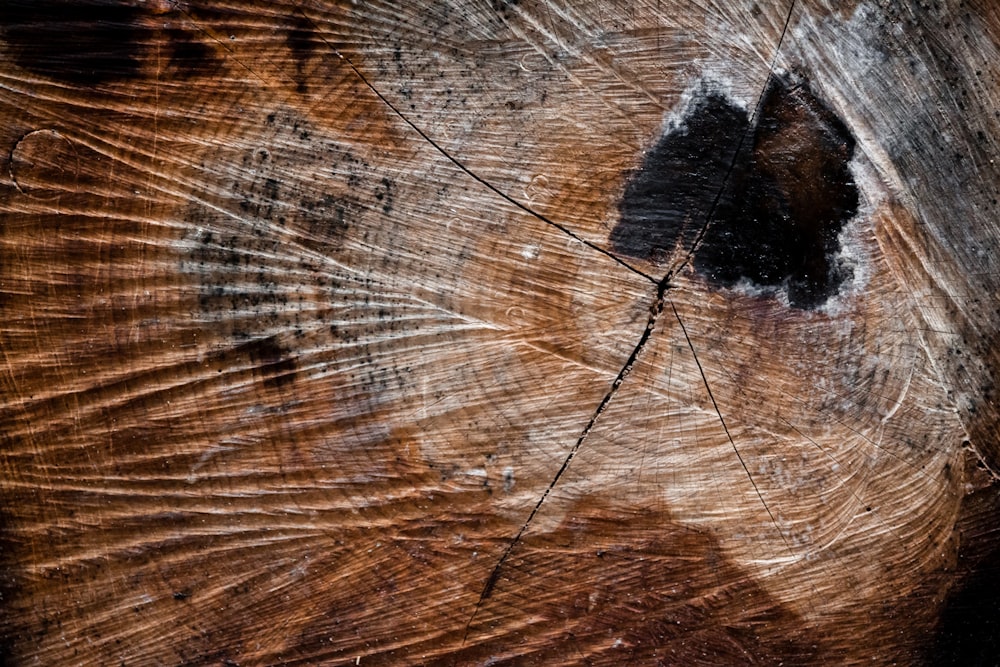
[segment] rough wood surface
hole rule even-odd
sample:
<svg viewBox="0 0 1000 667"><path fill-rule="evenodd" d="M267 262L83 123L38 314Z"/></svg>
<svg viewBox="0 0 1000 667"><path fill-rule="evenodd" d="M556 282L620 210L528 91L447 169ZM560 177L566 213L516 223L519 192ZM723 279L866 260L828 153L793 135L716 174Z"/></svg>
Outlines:
<svg viewBox="0 0 1000 667"><path fill-rule="evenodd" d="M1000 12L993 2L874 0L567 2L556 0L418 2L9 0L0 7L0 455L2 652L8 665L535 664L992 664L1000 648L999 425L999 252Z"/></svg>

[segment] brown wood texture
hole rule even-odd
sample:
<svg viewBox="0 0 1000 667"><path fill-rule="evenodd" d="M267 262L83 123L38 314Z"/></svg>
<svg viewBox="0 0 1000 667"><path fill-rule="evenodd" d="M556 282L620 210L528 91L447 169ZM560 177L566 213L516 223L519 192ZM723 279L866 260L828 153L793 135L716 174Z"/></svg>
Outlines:
<svg viewBox="0 0 1000 667"><path fill-rule="evenodd" d="M775 2L494 0L437 2L8 0L0 10L0 524L2 653L8 665L480 665L995 664L1000 647L999 439L994 383L1000 368L1000 230L997 226L1000 14L992 1L804 0ZM788 247L817 257L776 279L753 262ZM678 228L626 219L647 206L676 212ZM842 227L827 231L829 200L849 212Z"/></svg>

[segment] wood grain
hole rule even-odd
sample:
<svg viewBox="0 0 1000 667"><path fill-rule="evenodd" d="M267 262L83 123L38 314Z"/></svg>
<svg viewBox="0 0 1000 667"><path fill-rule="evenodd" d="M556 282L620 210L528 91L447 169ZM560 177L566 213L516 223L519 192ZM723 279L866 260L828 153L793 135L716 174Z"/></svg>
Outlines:
<svg viewBox="0 0 1000 667"><path fill-rule="evenodd" d="M0 456L1 648L8 665L537 664L991 664L1000 646L996 372L1000 282L997 224L1000 14L991 2L560 2L554 0L450 3L14 0L0 9ZM843 157L858 204L808 267L846 266L830 295L798 300L786 276L718 281L702 257L725 227L721 206L783 218L760 239L735 235L726 262L763 252L831 197L829 156ZM684 233L620 243L624 196L671 133L705 149L685 175ZM707 94L744 113L746 130L698 135L692 113ZM781 80L788 97L765 96ZM833 144L840 123L851 140Z"/></svg>

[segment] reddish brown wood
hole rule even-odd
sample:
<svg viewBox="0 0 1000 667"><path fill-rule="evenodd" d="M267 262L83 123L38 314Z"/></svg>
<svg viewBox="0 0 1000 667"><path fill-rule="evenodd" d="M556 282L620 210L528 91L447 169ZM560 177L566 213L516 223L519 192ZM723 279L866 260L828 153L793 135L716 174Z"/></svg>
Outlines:
<svg viewBox="0 0 1000 667"><path fill-rule="evenodd" d="M3 653L8 664L446 664L967 664L991 660L998 644L997 432L997 164L1000 17L992 3L828 2L455 2L451 3L12 0L0 9L0 477ZM779 287L718 279L698 249L718 242L726 197L802 221L839 194L818 176L848 157L858 208L834 241L847 272L828 300L797 302ZM709 93L744 113L748 128L732 136L704 136L708 160L695 159L678 183L704 174L707 194L676 244L622 238L623 198L659 142L695 127L691 114Z"/></svg>

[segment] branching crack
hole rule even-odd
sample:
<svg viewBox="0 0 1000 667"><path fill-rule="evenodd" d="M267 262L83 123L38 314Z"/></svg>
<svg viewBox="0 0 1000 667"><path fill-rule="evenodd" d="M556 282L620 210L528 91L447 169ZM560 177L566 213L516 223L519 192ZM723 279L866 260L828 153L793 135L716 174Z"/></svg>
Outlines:
<svg viewBox="0 0 1000 667"><path fill-rule="evenodd" d="M709 228L738 160L744 143L757 116L774 73L776 62L795 7L795 0L791 0L764 84L761 89L747 129L742 134L730 163L703 224L690 249L676 266L672 267L658 283L656 297L651 307L646 327L634 349L561 466L514 537L509 543L489 575L464 631L462 645L466 645L471 627L483 604L492 594L504 566L533 520L614 397L643 351L655 327L658 318L663 309L671 279L689 263ZM759 488L734 441L715 398L689 335L677 309L671 300L670 305L693 356L710 400L733 450L761 503L787 549L792 550L779 524ZM614 259L634 272L651 279L648 275L628 265L612 254L581 239L570 231L523 206L481 179L449 155L401 114L404 121L453 162L476 180L510 202ZM382 99L394 110L388 100ZM372 88L376 95L382 96Z"/></svg>
<svg viewBox="0 0 1000 667"><path fill-rule="evenodd" d="M602 416L636 363L644 349L653 331L664 306L666 292L669 288L669 281L672 274L667 274L658 284L656 296L650 308L646 326L638 342L595 411L578 439L567 455L561 466L514 537L509 543L488 577L472 615L466 626L463 638L463 646L467 639L469 631L483 603L490 597L505 564L543 504L568 468L571 462Z"/></svg>

